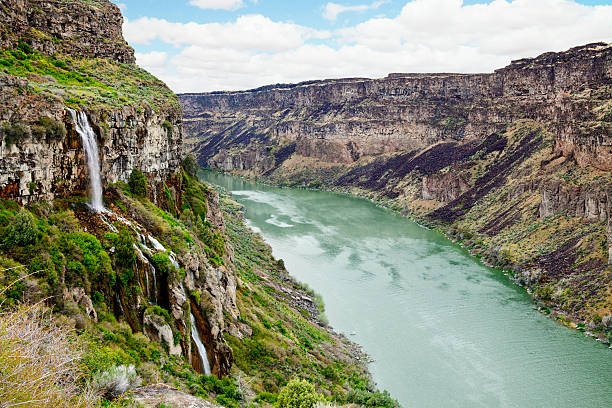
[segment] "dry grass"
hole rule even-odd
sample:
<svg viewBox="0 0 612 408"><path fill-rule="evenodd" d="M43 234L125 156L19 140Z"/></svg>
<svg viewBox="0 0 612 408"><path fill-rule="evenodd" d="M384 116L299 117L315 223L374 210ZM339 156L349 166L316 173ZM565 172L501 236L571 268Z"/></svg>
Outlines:
<svg viewBox="0 0 612 408"><path fill-rule="evenodd" d="M54 324L48 309L38 304L31 306L22 305L11 311L0 313L0 408L19 407L58 407L75 408L95 406L95 398L90 398L81 387L82 373L80 363L85 350L74 333L67 329Z"/></svg>

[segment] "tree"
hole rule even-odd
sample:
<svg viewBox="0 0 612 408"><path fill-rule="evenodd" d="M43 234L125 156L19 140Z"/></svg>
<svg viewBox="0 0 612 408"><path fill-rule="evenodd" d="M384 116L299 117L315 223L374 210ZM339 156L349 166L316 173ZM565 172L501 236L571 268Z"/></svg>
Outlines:
<svg viewBox="0 0 612 408"><path fill-rule="evenodd" d="M314 385L305 380L297 379L297 378L290 381L280 392L278 396L277 403L277 408L313 408L317 402L322 402L324 399L323 395L316 393Z"/></svg>
<svg viewBox="0 0 612 408"><path fill-rule="evenodd" d="M130 190L135 196L142 197L147 197L147 181L145 176L142 172L137 169L133 169L130 175L128 185L129 183Z"/></svg>

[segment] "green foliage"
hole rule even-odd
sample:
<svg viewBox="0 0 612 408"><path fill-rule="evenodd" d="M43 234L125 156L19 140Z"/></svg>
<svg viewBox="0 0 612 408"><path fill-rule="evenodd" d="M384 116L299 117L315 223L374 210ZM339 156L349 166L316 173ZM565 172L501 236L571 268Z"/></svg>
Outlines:
<svg viewBox="0 0 612 408"><path fill-rule="evenodd" d="M132 268L136 259L136 255L135 250L133 245L135 241L131 231L126 228L121 228L118 235L117 234L114 242L115 250L115 261L117 265L123 268Z"/></svg>
<svg viewBox="0 0 612 408"><path fill-rule="evenodd" d="M157 271L162 274L170 274L171 272L175 272L172 264L167 253L165 252L159 252L154 254L151 258L151 260Z"/></svg>
<svg viewBox="0 0 612 408"><path fill-rule="evenodd" d="M168 311L169 310L164 309L164 308L157 305L154 305L147 308L147 313L154 314L163 317L166 322L169 326L172 326L172 319Z"/></svg>
<svg viewBox="0 0 612 408"><path fill-rule="evenodd" d="M130 175L128 183L131 191L135 196L140 197L147 197L147 181L145 176L142 172L137 169L133 169Z"/></svg>
<svg viewBox="0 0 612 408"><path fill-rule="evenodd" d="M276 403L276 407L281 408L313 408L317 402L324 402L324 397L320 394L316 393L314 385L305 380L297 379L298 378L292 380L284 387L280 390Z"/></svg>
<svg viewBox="0 0 612 408"><path fill-rule="evenodd" d="M48 117L40 117L36 125L32 126L32 131L34 135L41 138L45 137L50 140L59 140L65 137L67 132L64 124L53 119Z"/></svg>
<svg viewBox="0 0 612 408"><path fill-rule="evenodd" d="M76 286L84 286L88 288L94 283L99 286L110 285L114 282L114 274L112 270L110 258L97 238L90 234L82 232L72 232L62 236L59 241L59 248L67 261L66 266L66 273L65 277L66 283Z"/></svg>
<svg viewBox="0 0 612 408"><path fill-rule="evenodd" d="M372 392L361 390L353 390L348 393L342 402L346 404L355 404L364 407L373 407L396 408L400 407L400 404L389 395L388 391L379 392L381 391Z"/></svg>
<svg viewBox="0 0 612 408"><path fill-rule="evenodd" d="M33 50L23 42L23 46L13 50L0 51L0 70L8 74L26 78L32 74L39 75L38 81L29 82L27 91L46 95L53 98L62 97L68 105L104 105L112 107L118 107L127 105L140 106L144 104L157 108L169 105L179 108L177 96L160 81L149 73L136 65L119 63L106 59L79 58L74 56L63 55L47 56Z"/></svg>
<svg viewBox="0 0 612 408"><path fill-rule="evenodd" d="M29 212L25 210L22 210L14 216L7 227L6 230L3 241L3 246L7 247L31 245L35 243L39 237L39 233L35 217Z"/></svg>
<svg viewBox="0 0 612 408"><path fill-rule="evenodd" d="M168 135L172 135L173 129L173 125L167 120L166 120L162 123L162 127L167 133L168 131Z"/></svg>
<svg viewBox="0 0 612 408"><path fill-rule="evenodd" d="M199 169L199 167L194 155L192 154L188 154L183 160L181 164L183 169L187 175L188 175L193 178L197 177L197 173Z"/></svg>
<svg viewBox="0 0 612 408"><path fill-rule="evenodd" d="M32 132L30 128L26 123L22 122L14 122L12 123L6 123L1 126L0 132L5 140L7 145L18 143L23 140L31 136Z"/></svg>

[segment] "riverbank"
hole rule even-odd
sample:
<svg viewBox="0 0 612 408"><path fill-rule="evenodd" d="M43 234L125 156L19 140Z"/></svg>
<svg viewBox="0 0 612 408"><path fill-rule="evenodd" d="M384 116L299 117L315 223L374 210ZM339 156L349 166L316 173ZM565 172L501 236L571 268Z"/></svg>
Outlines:
<svg viewBox="0 0 612 408"><path fill-rule="evenodd" d="M325 191L343 195L349 197L356 197L367 200L380 207L384 208L393 213L409 219L424 228L436 231L465 250L472 257L477 261L488 267L496 269L509 280L526 291L532 299L536 309L553 320L565 326L581 332L599 342L610 345L612 341L612 331L596 330L590 322L571 313L552 302L543 300L537 290L536 281L538 269L525 269L523 265L511 262L507 263L501 268L499 264L499 249L492 246L483 246L483 241L477 241L469 231L460 231L444 223L425 216L412 212L404 206L400 206L396 201L380 199L374 192L352 187L328 186L320 183L315 187L305 185L290 185L286 183L275 183L271 178L257 177L252 175L227 172L217 169L207 169L213 171L234 176L261 183L265 185L282 188L294 188L315 191ZM612 326L612 320L608 323Z"/></svg>
<svg viewBox="0 0 612 408"><path fill-rule="evenodd" d="M398 217L386 209L361 199L327 192L302 189L281 189L218 173L207 173L208 183L225 186L235 200L245 206L247 224L262 235L271 246L275 257L283 259L290 274L315 289L325 299L327 315L332 326L362 346L373 359L370 369L375 381L395 395L404 406L463 406L468 407L545 406L544 399L559 407L588 404L604 406L612 401L605 384L610 380L600 376L609 364L609 350L578 332L559 325L535 310L527 292L513 283L498 270L482 266L462 248L435 232L418 226L408 219Z"/></svg>

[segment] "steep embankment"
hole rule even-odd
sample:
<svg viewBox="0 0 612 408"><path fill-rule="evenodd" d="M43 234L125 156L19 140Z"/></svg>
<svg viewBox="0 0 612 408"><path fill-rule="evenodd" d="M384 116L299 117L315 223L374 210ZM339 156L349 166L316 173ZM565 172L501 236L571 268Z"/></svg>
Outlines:
<svg viewBox="0 0 612 408"><path fill-rule="evenodd" d="M46 201L78 191L87 192L86 162L67 107L84 110L100 138L102 177L108 183L127 179L132 169L139 169L147 176L151 200L165 205L164 182L172 194L181 186L176 186L182 146L181 111L176 96L160 81L134 64L133 49L124 41L121 31L122 16L118 8L108 1L68 1L8 0L0 9L0 19L3 23L0 44L0 116L1 130L0 197L24 203Z"/></svg>
<svg viewBox="0 0 612 408"><path fill-rule="evenodd" d="M163 83L134 64L133 50L122 39L120 10L107 0L9 0L0 6L0 104L0 305L7 307L20 302L44 301L55 310L57 321L74 329L90 344L90 352L84 362L86 381L93 381L94 387L106 382L106 398L117 394L103 377L119 375L116 367L133 365L144 384L166 382L198 396L212 398L230 408L242 403L268 404L294 374L311 379L321 391L341 401L358 401L376 396L387 405L395 404L388 396L372 393L373 387L353 345L321 324L314 296L289 278L282 264L273 259L269 248L243 225L237 205L196 180L194 162L187 160L182 170L182 113L176 96ZM100 175L105 211L93 211L87 203L88 191ZM146 389L138 395L155 405L163 401L151 395L167 393L162 389ZM85 140L98 148L99 169L89 161L96 151ZM74 111L79 111L82 123L75 123ZM234 378L250 378L239 384Z"/></svg>
<svg viewBox="0 0 612 408"><path fill-rule="evenodd" d="M202 164L287 185L330 188L367 196L442 229L490 263L508 270L515 279L535 291L535 296L563 322L570 318L583 323L603 338L612 325L612 276L609 264L611 192L612 78L612 45L597 43L517 61L491 74L392 74L385 78L315 81L292 85L277 85L246 91L180 95L185 114L185 145L197 154Z"/></svg>

